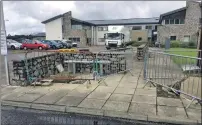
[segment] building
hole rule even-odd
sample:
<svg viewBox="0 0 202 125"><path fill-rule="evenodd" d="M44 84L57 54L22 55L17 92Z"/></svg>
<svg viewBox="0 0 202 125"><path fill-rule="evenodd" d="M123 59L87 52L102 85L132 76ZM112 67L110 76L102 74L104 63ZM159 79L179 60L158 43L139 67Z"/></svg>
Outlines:
<svg viewBox="0 0 202 125"><path fill-rule="evenodd" d="M199 41L200 28L201 12L202 12L201 8L201 4L200 2L192 1L187 1L186 3L186 7L181 8L170 12L165 13L160 15L159 24L161 25L158 25L157 30L158 36L157 34L157 39L159 42L163 42L168 38L170 38L170 40L176 40L184 42L191 42L189 41L195 42Z"/></svg>
<svg viewBox="0 0 202 125"><path fill-rule="evenodd" d="M43 32L39 33L32 34L34 40L42 40L46 39L46 34Z"/></svg>
<svg viewBox="0 0 202 125"><path fill-rule="evenodd" d="M157 39L155 33L157 29L157 25L159 22L159 18L155 17L156 18L139 18L108 20L80 20L72 17L72 14L70 10L69 12L53 17L42 22L45 26L46 34L46 39L49 40L54 40L69 39L73 41L78 42L82 44L86 44L87 41L91 42L91 44L96 45L103 45L105 44L104 39L104 34L108 32L108 27L111 26L122 26L127 27L130 31L130 37L131 41L153 41Z"/></svg>

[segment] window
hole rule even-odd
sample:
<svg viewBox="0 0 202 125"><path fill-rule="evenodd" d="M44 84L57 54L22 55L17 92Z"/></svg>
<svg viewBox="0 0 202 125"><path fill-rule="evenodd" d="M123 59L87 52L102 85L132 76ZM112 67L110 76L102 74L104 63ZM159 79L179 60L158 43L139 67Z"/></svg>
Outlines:
<svg viewBox="0 0 202 125"><path fill-rule="evenodd" d="M174 24L174 19L170 19L170 24Z"/></svg>
<svg viewBox="0 0 202 125"><path fill-rule="evenodd" d="M179 19L175 19L175 24L180 24L180 20Z"/></svg>
<svg viewBox="0 0 202 125"><path fill-rule="evenodd" d="M73 42L80 42L80 38L69 38L69 40L71 40Z"/></svg>
<svg viewBox="0 0 202 125"><path fill-rule="evenodd" d="M142 37L138 37L138 41L142 41Z"/></svg>
<svg viewBox="0 0 202 125"><path fill-rule="evenodd" d="M103 31L103 27L98 27L98 31Z"/></svg>
<svg viewBox="0 0 202 125"><path fill-rule="evenodd" d="M64 33L64 25L62 25L62 33Z"/></svg>
<svg viewBox="0 0 202 125"><path fill-rule="evenodd" d="M180 19L180 24L184 24L185 23L184 19Z"/></svg>
<svg viewBox="0 0 202 125"><path fill-rule="evenodd" d="M100 38L99 37L98 42L105 42L105 39L104 38Z"/></svg>
<svg viewBox="0 0 202 125"><path fill-rule="evenodd" d="M169 20L165 20L165 24L169 24Z"/></svg>
<svg viewBox="0 0 202 125"><path fill-rule="evenodd" d="M146 29L152 29L152 26L146 26Z"/></svg>
<svg viewBox="0 0 202 125"><path fill-rule="evenodd" d="M183 42L184 41L185 42L189 42L190 40L190 36L189 35L185 35L184 38Z"/></svg>
<svg viewBox="0 0 202 125"><path fill-rule="evenodd" d="M134 26L133 25L132 30L141 30L143 28L140 26Z"/></svg>
<svg viewBox="0 0 202 125"><path fill-rule="evenodd" d="M82 25L72 25L72 29L77 29L81 30L82 29Z"/></svg>
<svg viewBox="0 0 202 125"><path fill-rule="evenodd" d="M170 36L170 40L176 40L176 36Z"/></svg>
<svg viewBox="0 0 202 125"><path fill-rule="evenodd" d="M105 27L98 27L98 31L108 31L108 27L107 26Z"/></svg>

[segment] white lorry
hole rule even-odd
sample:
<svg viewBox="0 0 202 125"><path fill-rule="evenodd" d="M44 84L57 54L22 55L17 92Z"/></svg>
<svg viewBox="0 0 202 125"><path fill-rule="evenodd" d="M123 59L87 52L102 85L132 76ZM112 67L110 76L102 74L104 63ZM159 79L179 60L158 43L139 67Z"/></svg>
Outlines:
<svg viewBox="0 0 202 125"><path fill-rule="evenodd" d="M105 40L105 44L107 49L121 47L125 47L128 42L130 42L130 32L129 28L122 26L108 26L108 33L105 33L104 36Z"/></svg>

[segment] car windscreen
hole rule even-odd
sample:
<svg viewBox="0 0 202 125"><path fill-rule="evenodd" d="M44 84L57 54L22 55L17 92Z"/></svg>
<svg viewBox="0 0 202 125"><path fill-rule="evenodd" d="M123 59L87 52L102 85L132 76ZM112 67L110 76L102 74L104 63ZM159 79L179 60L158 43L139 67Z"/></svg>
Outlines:
<svg viewBox="0 0 202 125"><path fill-rule="evenodd" d="M50 41L54 44L58 44L58 43L52 40Z"/></svg>

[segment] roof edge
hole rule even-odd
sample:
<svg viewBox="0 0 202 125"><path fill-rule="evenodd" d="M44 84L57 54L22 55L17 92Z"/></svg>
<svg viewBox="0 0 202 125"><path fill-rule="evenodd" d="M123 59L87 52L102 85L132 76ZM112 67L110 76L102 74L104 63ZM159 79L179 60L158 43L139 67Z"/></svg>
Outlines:
<svg viewBox="0 0 202 125"><path fill-rule="evenodd" d="M62 14L55 16L46 20L41 22L41 23L45 24L52 21L57 19L63 17L63 14Z"/></svg>

